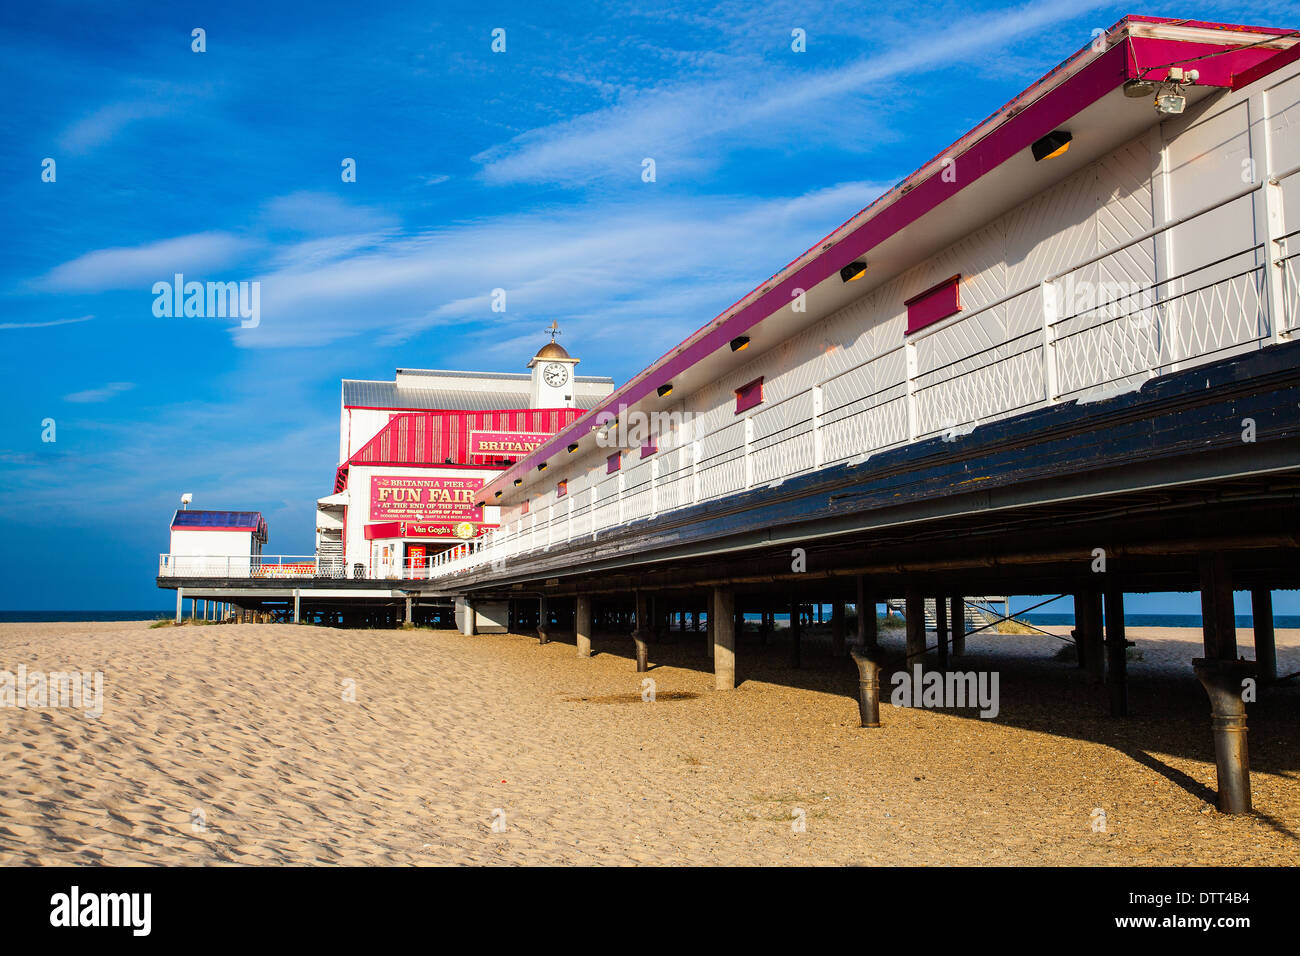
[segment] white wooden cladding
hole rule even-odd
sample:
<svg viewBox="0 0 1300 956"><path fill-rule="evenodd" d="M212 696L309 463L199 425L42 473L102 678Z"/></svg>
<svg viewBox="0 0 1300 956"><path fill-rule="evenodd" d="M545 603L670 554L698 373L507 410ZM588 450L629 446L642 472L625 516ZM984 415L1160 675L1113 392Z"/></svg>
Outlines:
<svg viewBox="0 0 1300 956"><path fill-rule="evenodd" d="M632 451L619 474L590 473L596 501L585 491L564 519L595 538L625 524L941 434L960 431L1042 405L1134 389L1152 377L1283 340L1300 323L1300 138L1300 68L1264 87L1225 95L1203 110L1167 121L687 398L678 407L694 419L686 429L660 440L658 454L642 460ZM962 313L904 338L904 299L958 272L962 277ZM494 549L516 554L526 532L515 524L501 528L483 551L447 568L470 567ZM764 375L764 403L742 416L734 415L734 389Z"/></svg>

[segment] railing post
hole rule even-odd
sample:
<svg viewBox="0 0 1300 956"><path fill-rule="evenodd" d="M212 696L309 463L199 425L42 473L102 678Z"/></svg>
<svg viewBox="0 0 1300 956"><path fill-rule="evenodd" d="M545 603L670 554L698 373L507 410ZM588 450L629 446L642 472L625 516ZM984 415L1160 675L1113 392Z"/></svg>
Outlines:
<svg viewBox="0 0 1300 956"><path fill-rule="evenodd" d="M1264 288L1262 292L1263 304L1269 323L1269 340L1275 344L1288 340L1291 332L1286 306L1285 269L1285 239L1284 198L1270 158L1272 154L1270 129L1273 121L1267 116L1266 92L1259 88L1248 100L1249 115L1259 120L1249 124L1251 181L1262 183L1253 198L1253 212L1257 230L1257 241L1262 243Z"/></svg>
<svg viewBox="0 0 1300 956"><path fill-rule="evenodd" d="M650 481L651 491L650 516L657 516L659 510L658 499L658 490L659 460L657 456L651 460L650 467Z"/></svg>
<svg viewBox="0 0 1300 956"><path fill-rule="evenodd" d="M916 440L919 430L918 413L915 394L915 379L917 374L918 362L915 343L909 340L905 345L905 368L906 402L908 429L908 441L912 442Z"/></svg>
<svg viewBox="0 0 1300 956"><path fill-rule="evenodd" d="M573 499L570 495L567 500L566 542L571 541L573 536L573 512L574 508Z"/></svg>
<svg viewBox="0 0 1300 956"><path fill-rule="evenodd" d="M1045 279L1041 284L1043 332L1043 358L1046 398L1049 403L1057 403L1060 392L1058 377L1058 366L1056 348L1055 326L1060 318L1060 305L1059 290L1055 283Z"/></svg>
<svg viewBox="0 0 1300 956"><path fill-rule="evenodd" d="M753 484L753 463L751 449L754 433L754 425L753 418L747 415L744 420L744 450L743 454L744 472L744 488L749 489Z"/></svg>
<svg viewBox="0 0 1300 956"><path fill-rule="evenodd" d="M616 477L618 508L618 525L624 524L624 517L625 509L624 500L625 478L621 471Z"/></svg>
<svg viewBox="0 0 1300 956"><path fill-rule="evenodd" d="M824 409L823 389L819 384L811 387L812 397L812 424L814 469L820 469L824 463L824 454L822 428L822 416Z"/></svg>
<svg viewBox="0 0 1300 956"><path fill-rule="evenodd" d="M1160 141L1159 150L1159 167L1153 179L1152 199L1153 203L1153 225L1163 227L1153 239L1156 282L1154 290L1152 342L1152 358L1148 377L1157 377L1165 366L1172 366L1177 357L1178 325L1177 302L1172 299L1176 292L1173 245L1169 226L1174 218L1172 211L1172 180L1168 145Z"/></svg>
<svg viewBox="0 0 1300 956"><path fill-rule="evenodd" d="M699 465L701 445L698 440L693 440L690 445L691 453L692 504L700 502L700 486Z"/></svg>

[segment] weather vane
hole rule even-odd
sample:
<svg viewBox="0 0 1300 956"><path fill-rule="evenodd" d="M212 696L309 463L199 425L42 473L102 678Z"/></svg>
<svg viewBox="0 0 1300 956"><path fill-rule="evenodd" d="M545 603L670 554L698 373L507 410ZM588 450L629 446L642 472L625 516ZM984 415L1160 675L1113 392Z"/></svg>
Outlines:
<svg viewBox="0 0 1300 956"><path fill-rule="evenodd" d="M543 331L546 333L550 333L552 341L554 344L555 339L561 332L557 323L554 319L550 326Z"/></svg>

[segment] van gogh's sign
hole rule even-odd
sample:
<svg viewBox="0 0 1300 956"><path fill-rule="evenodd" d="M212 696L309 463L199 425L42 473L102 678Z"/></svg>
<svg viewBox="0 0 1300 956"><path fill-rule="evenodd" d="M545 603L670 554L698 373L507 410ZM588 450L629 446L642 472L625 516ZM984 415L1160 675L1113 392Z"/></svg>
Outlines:
<svg viewBox="0 0 1300 956"><path fill-rule="evenodd" d="M531 453L554 436L549 433L508 432L500 431L475 431L470 433L470 442L469 455L474 456L509 458L521 458Z"/></svg>
<svg viewBox="0 0 1300 956"><path fill-rule="evenodd" d="M434 524L479 523L483 521L482 508L475 507L476 497L485 482L482 478L469 477L459 478L441 477L437 478L382 476L376 475L371 477L370 520L400 520Z"/></svg>

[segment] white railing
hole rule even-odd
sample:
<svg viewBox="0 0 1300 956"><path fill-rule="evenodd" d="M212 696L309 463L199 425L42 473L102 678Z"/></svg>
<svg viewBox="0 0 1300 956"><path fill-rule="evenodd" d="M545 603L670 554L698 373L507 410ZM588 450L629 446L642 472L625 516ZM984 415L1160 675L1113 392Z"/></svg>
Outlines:
<svg viewBox="0 0 1300 956"><path fill-rule="evenodd" d="M260 578L344 577L342 558L319 558L315 555L266 555L206 556L178 555L160 554L158 577Z"/></svg>
<svg viewBox="0 0 1300 956"><path fill-rule="evenodd" d="M158 575L162 577L257 578L333 578L421 580L439 576L446 567L458 561L476 555L483 546L482 538L464 542L453 548L424 557L409 556L399 561L385 561L379 557L347 564L341 556L309 555L204 556L160 554Z"/></svg>
<svg viewBox="0 0 1300 956"><path fill-rule="evenodd" d="M795 394L672 445L667 440L653 457L625 456L624 469L596 480L564 508L543 508L486 534L471 551L455 549L434 559L429 577L449 575L490 563L499 567L520 556L571 540L592 538L645 518L941 434L960 431L1037 407L1134 389L1150 378L1287 338L1300 322L1300 254L1285 256L1285 243L1297 233L1246 247L1177 274L1125 283L1097 282L1097 276L1128 274L1135 250L1149 256L1158 274L1171 272L1161 255L1168 232L1233 203L1253 203L1259 182L1193 214L1147 232L1031 286L1013 292L984 307L912 334L905 342ZM1281 273L1281 303L1270 309L1269 259ZM1079 301L1083 286L1116 294Z"/></svg>

